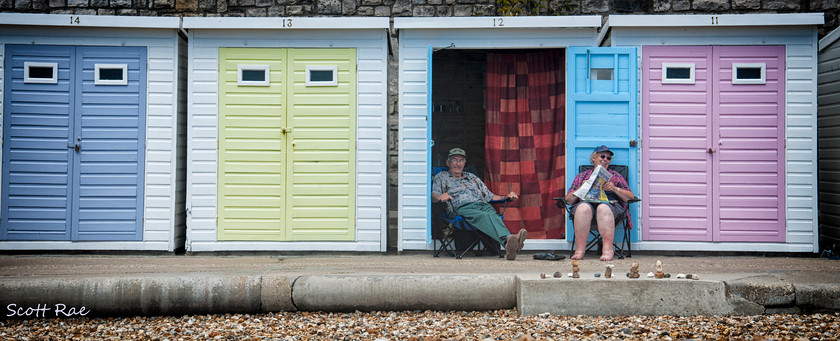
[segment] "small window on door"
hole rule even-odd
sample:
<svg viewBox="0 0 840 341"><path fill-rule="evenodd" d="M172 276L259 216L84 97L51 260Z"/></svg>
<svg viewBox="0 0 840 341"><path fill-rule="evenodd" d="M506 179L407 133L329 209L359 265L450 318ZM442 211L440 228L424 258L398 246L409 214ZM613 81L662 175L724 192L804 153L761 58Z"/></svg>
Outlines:
<svg viewBox="0 0 840 341"><path fill-rule="evenodd" d="M695 63L662 63L662 84L695 84Z"/></svg>
<svg viewBox="0 0 840 341"><path fill-rule="evenodd" d="M127 68L127 64L95 64L95 85L128 85Z"/></svg>
<svg viewBox="0 0 840 341"><path fill-rule="evenodd" d="M732 84L766 84L766 63L732 63Z"/></svg>
<svg viewBox="0 0 840 341"><path fill-rule="evenodd" d="M56 84L57 84L57 63L26 62L24 64L24 83Z"/></svg>
<svg viewBox="0 0 840 341"><path fill-rule="evenodd" d="M238 65L238 86L270 86L270 69L269 65Z"/></svg>
<svg viewBox="0 0 840 341"><path fill-rule="evenodd" d="M306 86L338 86L337 75L337 66L306 66Z"/></svg>
<svg viewBox="0 0 840 341"><path fill-rule="evenodd" d="M611 68L591 68L590 75L590 79L595 80L612 80L613 78L613 69Z"/></svg>

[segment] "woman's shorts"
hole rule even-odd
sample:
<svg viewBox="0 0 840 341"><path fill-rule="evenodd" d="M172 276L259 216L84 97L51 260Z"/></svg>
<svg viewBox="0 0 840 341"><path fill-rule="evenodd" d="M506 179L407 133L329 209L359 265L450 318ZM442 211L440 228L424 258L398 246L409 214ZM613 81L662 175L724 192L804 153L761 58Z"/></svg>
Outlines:
<svg viewBox="0 0 840 341"><path fill-rule="evenodd" d="M574 215L578 206L583 204L587 204L591 206L593 214L593 221L595 221L596 217L595 213L598 205L605 205L609 206L612 212L614 217L618 217L626 212L625 208L621 205L617 203L615 204L605 203L601 203L585 202L581 201L570 207L571 215Z"/></svg>

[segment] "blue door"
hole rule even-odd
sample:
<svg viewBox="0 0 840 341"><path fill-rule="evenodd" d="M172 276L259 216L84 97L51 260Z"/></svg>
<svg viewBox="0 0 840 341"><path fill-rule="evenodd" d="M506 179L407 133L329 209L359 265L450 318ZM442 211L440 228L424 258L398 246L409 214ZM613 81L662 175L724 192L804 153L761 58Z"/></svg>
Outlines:
<svg viewBox="0 0 840 341"><path fill-rule="evenodd" d="M6 45L5 92L3 132L2 215L0 234L3 240L142 240L142 198L145 113L146 49L139 47L83 47L61 46Z"/></svg>
<svg viewBox="0 0 840 341"><path fill-rule="evenodd" d="M73 160L73 150L67 147L72 141L72 127L74 94L72 80L75 69L74 47L58 46L6 46L3 124L2 205L2 240L69 240L72 190L72 179L68 176Z"/></svg>
<svg viewBox="0 0 840 341"><path fill-rule="evenodd" d="M607 145L615 154L612 164L628 166L629 184L638 197L638 185L637 166L638 162L637 131L637 69L636 48L612 47L572 47L567 49L567 189L577 174L579 165L590 164L589 156L597 145ZM631 215L634 220L634 226L638 226L638 205L631 205ZM573 224L567 223L568 234L573 234ZM636 233L631 233L636 241Z"/></svg>

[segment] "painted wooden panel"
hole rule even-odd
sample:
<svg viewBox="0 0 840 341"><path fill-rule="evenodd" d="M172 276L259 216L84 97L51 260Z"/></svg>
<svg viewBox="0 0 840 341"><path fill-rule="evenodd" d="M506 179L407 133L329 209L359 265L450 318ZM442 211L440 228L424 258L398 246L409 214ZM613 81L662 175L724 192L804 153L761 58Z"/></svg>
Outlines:
<svg viewBox="0 0 840 341"><path fill-rule="evenodd" d="M74 189L77 193L73 211L78 216L73 222L78 225L73 229L73 240L142 240L142 221L143 193L146 96L146 47L77 47L77 88L76 112L74 141L80 147L74 162L74 167L79 177ZM95 85L95 64L127 64L127 85Z"/></svg>
<svg viewBox="0 0 840 341"><path fill-rule="evenodd" d="M242 40L242 32L218 30L190 30L189 50L190 100L189 107L187 191L187 206L189 210L187 251L245 250L324 251L340 250L349 251L383 252L386 246L387 208L380 203L386 202L387 180L387 96L387 57L388 49L385 30L311 30L297 32L272 30L249 30L247 42ZM217 149L219 81L218 70L219 47L246 47L244 46L270 48L279 46L352 48L357 51L358 73L356 133L356 238L354 242L336 242L218 241L216 221L217 216L218 154Z"/></svg>
<svg viewBox="0 0 840 341"><path fill-rule="evenodd" d="M819 235L821 249L829 249L840 244L840 161L840 117L840 43L837 39L840 31L836 29L820 41L818 76L819 87L818 130L819 138L818 142L819 166Z"/></svg>
<svg viewBox="0 0 840 341"><path fill-rule="evenodd" d="M286 71L287 50L272 48L219 48L219 121L218 174L218 240L283 240L286 173L286 136L283 131L287 126L285 98L287 90ZM238 81L238 65L267 65L269 69L269 86L239 86Z"/></svg>
<svg viewBox="0 0 840 341"><path fill-rule="evenodd" d="M628 166L628 182L633 192L638 192L637 165L637 150L636 143L637 135L636 110L637 106L636 75L637 48L589 47L569 47L567 51L567 133L567 161L567 187L574 179L581 164L590 164L590 155L596 146L607 145L615 154L611 164ZM638 216L638 205L632 205L631 214L636 220ZM573 235L573 224L568 221L568 235Z"/></svg>
<svg viewBox="0 0 840 341"><path fill-rule="evenodd" d="M286 171L290 178L285 205L289 208L286 219L286 239L296 241L330 240L341 241L351 241L355 239L356 166L356 49L289 49L289 88L288 103L290 132L287 146L290 156ZM306 71L307 67L336 68L337 86L306 86Z"/></svg>
<svg viewBox="0 0 840 341"><path fill-rule="evenodd" d="M6 102L7 124L5 131L3 210L3 231L7 240L142 241L143 188L146 67L146 47L16 46L9 45L11 81L6 83L10 100ZM41 83L27 84L22 80L23 62L58 62L58 84ZM127 64L127 84L95 85L95 68L97 64ZM18 225L26 232L18 234Z"/></svg>
<svg viewBox="0 0 840 341"><path fill-rule="evenodd" d="M712 115L710 70L712 51L711 46L643 46L642 51L643 72L642 83L650 90L642 92L642 127L643 141L642 162L648 170L642 172L642 208L644 219L643 240L671 240L704 241L712 239L712 174L707 160L710 144ZM674 63L694 67L695 77L693 84L663 84L664 63Z"/></svg>
<svg viewBox="0 0 840 341"><path fill-rule="evenodd" d="M219 178L219 240L310 241L351 241L355 239L356 57L353 49L220 48L220 109ZM269 86L239 85L238 70L241 65L269 65ZM306 85L307 67L319 67L337 67L337 86Z"/></svg>
<svg viewBox="0 0 840 341"><path fill-rule="evenodd" d="M71 240L71 214L72 180L70 176L73 159L73 148L67 148L73 137L71 122L74 116L74 92L75 52L74 47L6 45L3 135L4 140L3 161L2 240ZM24 83L24 62L58 63L57 84Z"/></svg>
<svg viewBox="0 0 840 341"><path fill-rule="evenodd" d="M784 72L784 46L643 46L643 84L651 90L643 92L643 163L648 169L642 175L644 209L643 239L651 241L785 242L784 195ZM732 63L766 63L766 84L732 84L732 67ZM694 67L694 82L672 83L663 80L664 64Z"/></svg>
<svg viewBox="0 0 840 341"><path fill-rule="evenodd" d="M713 142L712 147L717 149L713 169L716 198L713 209L720 214L714 222L714 241L785 242L784 141L785 46L715 46L713 59L715 63L713 102L715 109ZM733 63L754 63L766 65L766 84L733 84ZM767 206L768 201L776 204Z"/></svg>

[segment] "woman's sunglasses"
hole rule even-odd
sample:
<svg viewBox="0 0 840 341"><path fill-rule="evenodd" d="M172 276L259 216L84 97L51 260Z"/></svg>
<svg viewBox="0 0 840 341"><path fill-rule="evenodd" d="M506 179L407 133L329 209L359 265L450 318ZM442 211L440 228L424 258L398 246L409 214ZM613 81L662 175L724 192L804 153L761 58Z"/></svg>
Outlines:
<svg viewBox="0 0 840 341"><path fill-rule="evenodd" d="M612 158L612 156L602 155L600 155L600 158L603 159L611 160Z"/></svg>

